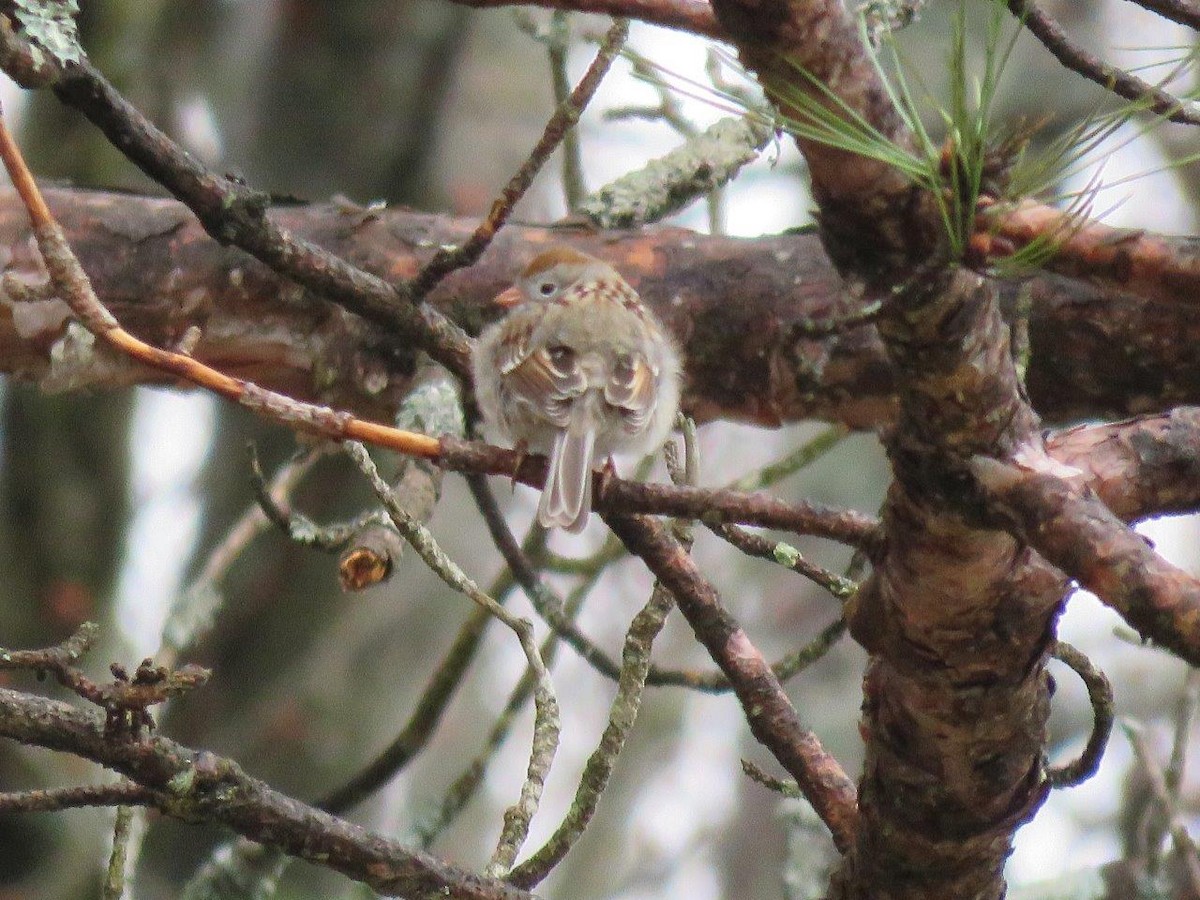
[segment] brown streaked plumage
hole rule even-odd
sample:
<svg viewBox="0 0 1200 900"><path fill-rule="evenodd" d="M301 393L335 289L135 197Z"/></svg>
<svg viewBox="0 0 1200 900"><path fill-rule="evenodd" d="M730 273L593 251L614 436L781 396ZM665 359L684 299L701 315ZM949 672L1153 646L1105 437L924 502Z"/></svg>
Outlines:
<svg viewBox="0 0 1200 900"><path fill-rule="evenodd" d="M511 312L481 335L472 361L477 395L488 428L502 438L550 455L550 467L537 516L543 526L583 530L590 508L593 470L613 453L656 451L671 429L679 404L680 359L671 339L624 279L610 265L569 247L557 246L542 252L526 266L513 286L496 299Z"/></svg>

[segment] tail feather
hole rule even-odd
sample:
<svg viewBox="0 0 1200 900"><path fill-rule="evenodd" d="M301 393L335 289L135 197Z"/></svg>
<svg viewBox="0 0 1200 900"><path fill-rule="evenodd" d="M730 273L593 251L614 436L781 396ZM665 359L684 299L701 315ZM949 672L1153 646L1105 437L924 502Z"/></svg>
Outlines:
<svg viewBox="0 0 1200 900"><path fill-rule="evenodd" d="M595 442L595 428L586 428L579 432L569 427L557 433L551 454L548 474L538 510L538 521L544 528L561 527L575 533L582 531L588 520L591 504L593 465Z"/></svg>

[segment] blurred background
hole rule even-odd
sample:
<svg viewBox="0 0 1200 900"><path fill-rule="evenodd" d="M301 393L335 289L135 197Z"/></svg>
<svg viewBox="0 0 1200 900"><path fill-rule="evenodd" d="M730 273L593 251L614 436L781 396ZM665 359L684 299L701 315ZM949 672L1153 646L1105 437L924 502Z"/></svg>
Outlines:
<svg viewBox="0 0 1200 900"><path fill-rule="evenodd" d="M554 105L547 49L529 33L550 24L544 11L473 11L435 0L93 0L82 5L83 43L96 63L136 105L211 166L244 175L252 186L314 201L336 196L479 216L529 151ZM253 440L271 469L295 449L289 433L197 394L142 390L94 396L45 396L19 383L0 383L0 646L33 647L56 643L87 618L103 622L105 642L87 661L97 675L110 658L132 664L157 651L168 610L252 500L244 445ZM408 555L390 583L355 596L342 593L332 557L296 548L273 530L257 538L221 581L226 602L211 634L185 656L215 669L210 685L174 706L163 728L180 741L231 756L282 791L310 800L343 783L389 743L471 609ZM818 897L832 848L803 807L782 800L740 774L740 756L771 766L750 737L735 699L654 687L588 834L542 889L547 896L576 899ZM1020 836L1009 868L1015 896L1048 896L1044 882L1122 857L1145 792L1126 739L1116 734L1098 776L1082 788L1056 792ZM429 749L353 815L357 822L412 841L449 786L479 750L525 663L512 636L495 625ZM111 837L111 810L0 817L0 899L95 897ZM741 557L702 533L695 554L753 638L772 659L810 640L838 614L837 601L787 571ZM1088 596L1072 600L1061 630L1115 682L1118 713L1139 724L1162 761L1170 756L1187 673L1181 663L1114 638L1115 618ZM1131 126L1104 152L1106 180L1146 174L1097 203L1112 223L1196 234L1200 168L1167 165L1196 146L1195 134L1163 127L1143 136ZM20 137L36 174L79 184L158 192L77 115L46 94L27 97L7 84L4 109L19 109ZM754 236L811 222L801 162L787 140L771 144L714 205L699 201L676 218L688 227ZM662 120L605 117L604 111L661 100L621 59L580 124L584 181L590 191L680 144L681 135ZM614 686L565 648L553 671L564 718L563 741L529 845L535 848L557 825L605 723ZM1152 79L1151 63L1177 61L1196 36L1121 1L1044 4L1079 42ZM857 727L863 653L847 638L788 686L802 717L853 775L862 763ZM526 709L499 752L477 797L432 845L432 851L470 869L484 865L524 771L532 719ZM1098 90L1060 69L1043 49L1022 38L1001 95L1001 115L1014 121L1051 117L1064 128L1101 106ZM782 495L876 511L888 472L876 437L860 433L776 488ZM132 889L137 898L173 898L228 835L151 816ZM747 474L825 431L817 422L768 431L713 422L700 428L701 482L713 486ZM581 628L613 654L651 586L640 566L618 561L601 576L581 612ZM484 586L503 568L460 479L451 476L430 526L449 552ZM368 504L368 494L342 458L319 461L294 495L297 507L320 521L351 515ZM98 775L78 761L4 744L0 749L0 790L92 781ZM932 0L899 42L932 91L941 91L952 1ZM1051 757L1060 763L1080 751L1092 723L1086 696L1074 675L1057 667ZM635 24L629 46L675 72L704 82L705 41ZM278 897L362 897L370 892L302 863L284 872ZM565 213L560 162L553 159L517 213L523 221L550 222ZM1196 570L1195 523L1176 519L1146 526L1164 553ZM663 665L703 667L705 655L675 618L655 647ZM595 51L585 38L606 28L605 20L572 16L568 70L577 79ZM511 524L522 535L532 518L535 496L496 484ZM595 521L581 537L552 536L554 551L586 557L606 539ZM799 546L817 562L840 571L849 553L814 540ZM701 101L679 97L683 116L701 128L726 114ZM1194 825L1200 799L1193 740L1183 798ZM532 613L519 592L510 602L524 616Z"/></svg>

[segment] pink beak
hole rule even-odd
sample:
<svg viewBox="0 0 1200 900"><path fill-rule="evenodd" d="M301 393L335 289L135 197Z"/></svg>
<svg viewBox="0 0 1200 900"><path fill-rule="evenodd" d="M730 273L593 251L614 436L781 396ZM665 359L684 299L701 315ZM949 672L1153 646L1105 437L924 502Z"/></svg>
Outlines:
<svg viewBox="0 0 1200 900"><path fill-rule="evenodd" d="M521 290L514 285L506 289L494 298L493 303L501 308L508 309L520 304L524 300L524 296Z"/></svg>

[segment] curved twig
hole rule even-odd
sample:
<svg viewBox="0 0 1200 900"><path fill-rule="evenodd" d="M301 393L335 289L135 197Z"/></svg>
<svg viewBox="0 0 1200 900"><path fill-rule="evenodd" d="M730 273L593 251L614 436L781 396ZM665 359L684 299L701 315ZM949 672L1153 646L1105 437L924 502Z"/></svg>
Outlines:
<svg viewBox="0 0 1200 900"><path fill-rule="evenodd" d="M1045 777L1051 786L1057 788L1077 786L1093 776L1098 769L1112 731L1115 719L1112 687L1104 673L1089 660L1087 656L1073 646L1060 640L1056 642L1052 655L1073 670L1080 678L1086 687L1094 718L1093 729L1083 750L1077 759L1061 766L1046 768Z"/></svg>

